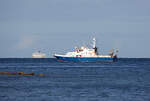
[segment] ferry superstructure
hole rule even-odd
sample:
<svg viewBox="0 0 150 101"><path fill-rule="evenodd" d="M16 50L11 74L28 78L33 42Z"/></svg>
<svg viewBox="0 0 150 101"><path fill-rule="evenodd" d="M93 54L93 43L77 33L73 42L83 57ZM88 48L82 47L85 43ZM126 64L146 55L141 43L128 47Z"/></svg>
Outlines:
<svg viewBox="0 0 150 101"><path fill-rule="evenodd" d="M64 55L58 54L54 54L54 58L55 57L60 61L88 61L86 62L90 61L94 61L107 62L114 62L118 60L117 55L118 51L114 52L114 50L113 50L107 55L103 55L98 53L98 48L96 46L96 40L97 39L93 38L93 48L90 48L83 46L80 48L76 48L72 50L74 50L73 52L69 52Z"/></svg>

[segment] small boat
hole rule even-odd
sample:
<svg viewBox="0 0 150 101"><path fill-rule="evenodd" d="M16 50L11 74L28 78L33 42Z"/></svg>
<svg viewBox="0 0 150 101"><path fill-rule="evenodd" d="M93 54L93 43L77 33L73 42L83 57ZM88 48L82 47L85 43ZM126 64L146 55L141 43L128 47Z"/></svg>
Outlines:
<svg viewBox="0 0 150 101"><path fill-rule="evenodd" d="M32 54L32 58L45 58L46 56L46 54L45 54L40 51L39 51L37 52L36 52Z"/></svg>
<svg viewBox="0 0 150 101"><path fill-rule="evenodd" d="M103 55L98 53L98 48L96 46L96 40L97 39L93 38L93 46L94 47L90 48L83 46L80 48L76 48L72 50L74 50L73 52L69 52L64 55L58 54L54 54L54 56L57 60L62 62L65 61L82 61L91 62L89 61L95 62L99 61L100 62L114 62L118 60L117 56L118 50L115 51L113 50L112 49L108 55Z"/></svg>

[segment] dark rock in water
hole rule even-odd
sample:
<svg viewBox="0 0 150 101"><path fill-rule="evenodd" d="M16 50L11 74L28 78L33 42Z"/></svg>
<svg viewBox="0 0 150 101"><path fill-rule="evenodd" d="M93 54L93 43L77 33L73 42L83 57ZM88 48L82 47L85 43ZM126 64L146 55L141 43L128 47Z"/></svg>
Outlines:
<svg viewBox="0 0 150 101"><path fill-rule="evenodd" d="M28 73L20 72L17 74L22 75L34 75L34 73Z"/></svg>
<svg viewBox="0 0 150 101"><path fill-rule="evenodd" d="M34 73L30 73L18 72L19 73L15 72L0 72L0 75L34 75Z"/></svg>
<svg viewBox="0 0 150 101"><path fill-rule="evenodd" d="M17 73L15 72L0 72L0 75L17 75Z"/></svg>

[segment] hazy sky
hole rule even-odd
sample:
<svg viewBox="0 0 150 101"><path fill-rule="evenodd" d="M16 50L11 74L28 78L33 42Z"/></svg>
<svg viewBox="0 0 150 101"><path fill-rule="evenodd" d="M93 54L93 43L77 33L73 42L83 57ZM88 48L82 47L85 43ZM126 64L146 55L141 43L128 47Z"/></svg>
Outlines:
<svg viewBox="0 0 150 101"><path fill-rule="evenodd" d="M0 57L31 57L32 53L36 51L40 50L46 53L47 57L51 57L55 53L64 53L68 51L72 51L75 46L79 46L84 45L90 46L92 38L95 36L98 41L97 45L99 48L99 52L103 54L107 54L110 49L114 48L118 48L120 57L150 57L150 0L0 0Z"/></svg>

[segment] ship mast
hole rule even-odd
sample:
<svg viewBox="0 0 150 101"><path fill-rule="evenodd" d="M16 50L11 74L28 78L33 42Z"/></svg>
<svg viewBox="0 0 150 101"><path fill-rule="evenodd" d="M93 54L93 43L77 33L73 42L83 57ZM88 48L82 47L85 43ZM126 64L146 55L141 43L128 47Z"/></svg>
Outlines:
<svg viewBox="0 0 150 101"><path fill-rule="evenodd" d="M96 40L94 36L93 41L93 50L96 46Z"/></svg>
<svg viewBox="0 0 150 101"><path fill-rule="evenodd" d="M94 36L93 41L93 48L95 52L96 55L98 55L96 44L96 38Z"/></svg>

